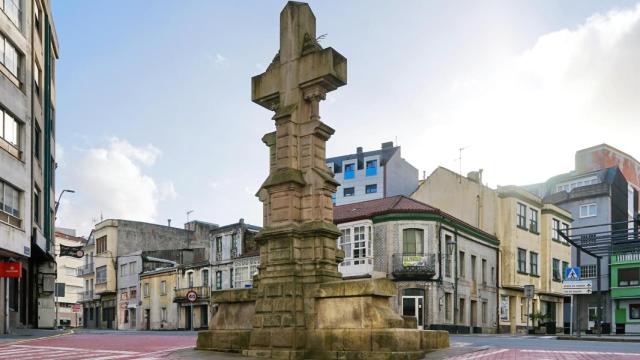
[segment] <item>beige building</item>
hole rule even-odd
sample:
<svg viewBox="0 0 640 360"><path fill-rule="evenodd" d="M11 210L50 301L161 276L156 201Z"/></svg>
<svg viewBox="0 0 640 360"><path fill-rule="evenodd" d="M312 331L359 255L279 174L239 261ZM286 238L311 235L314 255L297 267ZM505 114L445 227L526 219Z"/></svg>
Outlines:
<svg viewBox="0 0 640 360"><path fill-rule="evenodd" d="M140 298L140 310L142 314L142 320L137 327L142 330L160 330L177 329L179 321L178 316L178 305L174 300L176 293L176 282L178 275L178 267L174 267L162 268L144 272L140 274L140 289L142 289L142 294Z"/></svg>
<svg viewBox="0 0 640 360"><path fill-rule="evenodd" d="M496 236L500 242L499 282L500 290L499 313L499 330L504 333L525 332L530 313L538 312L547 315L545 330L550 333L561 332L563 324L563 309L564 297L561 286L563 270L570 263L570 245L560 240L556 231L561 228L568 228L572 221L571 214L555 205L544 203L539 197L515 186L500 187L496 190L481 184L481 172L471 172L467 178L444 168L440 167L422 182L412 197L437 207L468 223ZM523 292L524 285L535 285L535 297L528 303Z"/></svg>
<svg viewBox="0 0 640 360"><path fill-rule="evenodd" d="M75 327L82 326L82 315L80 303L80 299L83 288L83 280L77 276L77 268L82 265L83 259L69 256L59 256L61 245L72 247L84 246L86 239L75 236L75 232L63 231L56 231L55 236L55 241L57 272L56 283L60 284L64 284L64 296L56 298L58 317L58 325L62 326Z"/></svg>
<svg viewBox="0 0 640 360"><path fill-rule="evenodd" d="M212 289L211 282L212 279L209 261L201 263L181 266L177 276L175 296L175 300L178 305L177 311L180 313L177 315L178 321L177 327L180 329L207 329L210 316L210 307L209 302ZM197 300L192 303L187 298L187 292L194 291L197 296Z"/></svg>

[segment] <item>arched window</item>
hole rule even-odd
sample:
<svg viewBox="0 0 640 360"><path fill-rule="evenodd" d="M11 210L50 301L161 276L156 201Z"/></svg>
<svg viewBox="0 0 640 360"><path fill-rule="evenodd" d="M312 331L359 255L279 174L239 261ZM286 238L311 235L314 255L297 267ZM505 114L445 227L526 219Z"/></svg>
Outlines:
<svg viewBox="0 0 640 360"><path fill-rule="evenodd" d="M403 232L402 244L403 254L424 254L424 230L420 229L412 228L404 229Z"/></svg>

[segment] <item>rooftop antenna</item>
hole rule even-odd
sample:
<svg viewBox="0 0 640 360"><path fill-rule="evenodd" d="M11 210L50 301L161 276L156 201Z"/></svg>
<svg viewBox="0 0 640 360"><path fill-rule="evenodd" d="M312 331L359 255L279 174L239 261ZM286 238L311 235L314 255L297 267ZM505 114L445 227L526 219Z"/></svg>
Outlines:
<svg viewBox="0 0 640 360"><path fill-rule="evenodd" d="M190 214L194 212L194 210L188 210L186 213L187 223L189 223Z"/></svg>
<svg viewBox="0 0 640 360"><path fill-rule="evenodd" d="M462 175L463 177L462 170L462 151L468 148L470 146L465 146L467 147L463 147L459 148L459 156L458 160L459 164L459 183L461 183Z"/></svg>

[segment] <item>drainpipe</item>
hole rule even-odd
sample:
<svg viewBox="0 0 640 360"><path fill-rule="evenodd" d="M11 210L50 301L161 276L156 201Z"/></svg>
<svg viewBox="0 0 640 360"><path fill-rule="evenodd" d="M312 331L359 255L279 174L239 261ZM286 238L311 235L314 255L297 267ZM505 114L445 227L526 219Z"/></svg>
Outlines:
<svg viewBox="0 0 640 360"><path fill-rule="evenodd" d="M3 280L4 284L3 283L5 290L5 297L4 302L5 300L4 313L5 318L4 321L4 329L3 333L5 334L9 334L9 287L8 278L4 278Z"/></svg>
<svg viewBox="0 0 640 360"><path fill-rule="evenodd" d="M499 281L500 277L499 272L500 274L500 250L499 245L496 249L496 272L495 277L496 275L495 281L496 295L496 312L497 316L496 323L496 333L500 334L500 292L499 294L500 285Z"/></svg>
<svg viewBox="0 0 640 360"><path fill-rule="evenodd" d="M454 228L454 244L455 242L454 251L454 300L453 298L454 304L453 323L457 333L457 316L459 316L459 311L460 311L459 307L458 290L458 233L457 228Z"/></svg>

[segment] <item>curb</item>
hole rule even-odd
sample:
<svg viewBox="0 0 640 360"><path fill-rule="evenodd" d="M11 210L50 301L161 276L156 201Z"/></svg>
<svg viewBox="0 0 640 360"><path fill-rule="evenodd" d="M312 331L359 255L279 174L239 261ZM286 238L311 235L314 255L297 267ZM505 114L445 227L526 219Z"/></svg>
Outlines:
<svg viewBox="0 0 640 360"><path fill-rule="evenodd" d="M640 343L640 338L636 339L632 338L625 338L615 337L617 338L611 337L612 338L604 337L586 337L566 336L559 336L555 339L560 340L566 340L587 341L610 342L621 342Z"/></svg>
<svg viewBox="0 0 640 360"><path fill-rule="evenodd" d="M486 350L492 347L484 345L482 346L477 346L473 347L469 346L457 347L439 350L431 351L427 352L422 359L425 360L433 360L448 359L448 358L461 356L477 352Z"/></svg>
<svg viewBox="0 0 640 360"><path fill-rule="evenodd" d="M69 330L68 332L52 335L42 336L33 338L16 340L14 341L10 341L2 343L0 343L0 347L10 345L18 344L26 342L35 341L35 340L50 339L65 336L70 335L75 333L74 330Z"/></svg>

